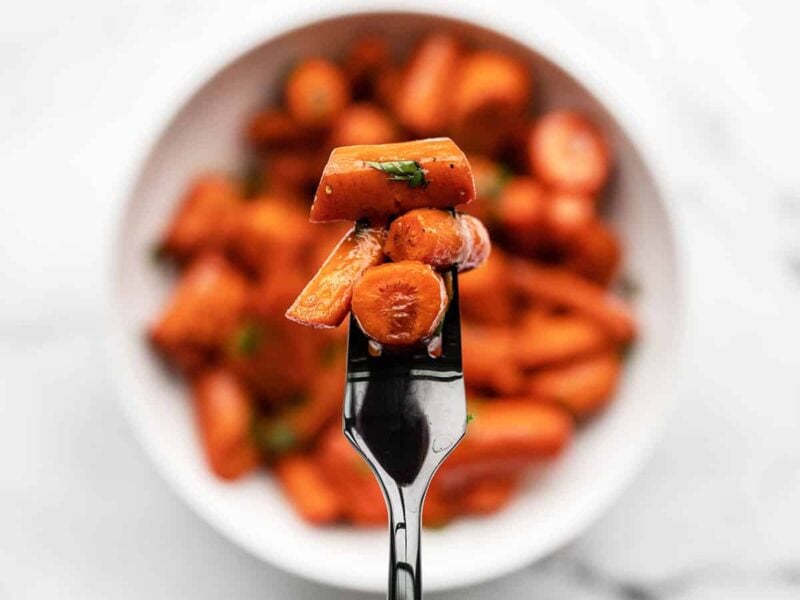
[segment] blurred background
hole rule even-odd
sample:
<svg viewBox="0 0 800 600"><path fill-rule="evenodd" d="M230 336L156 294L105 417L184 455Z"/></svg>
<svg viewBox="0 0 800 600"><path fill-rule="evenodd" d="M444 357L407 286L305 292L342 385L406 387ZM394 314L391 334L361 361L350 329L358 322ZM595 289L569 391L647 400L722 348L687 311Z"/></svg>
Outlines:
<svg viewBox="0 0 800 600"><path fill-rule="evenodd" d="M108 253L114 218L132 170L168 114L213 67L249 43L306 19L369 4L362 2L324 4L313 9L242 1L82 1L67 4L37 1L0 5L0 161L3 187L0 222L0 598L362 598L301 581L256 560L215 533L174 496L149 464L122 416L108 369L104 319ZM617 96L628 81L646 104L629 121L646 130L669 188L684 245L689 305L685 362L675 376L679 393L676 411L651 460L611 511L576 540L550 558L502 580L439 598L681 599L796 598L800 595L800 435L800 363L796 340L800 329L800 175L797 166L799 85L790 64L800 47L794 28L800 8L780 2L585 2L570 0L557 3L457 3L466 18L502 29L504 23L530 21L532 44L552 26L572 30L586 45L579 50L607 62Z"/></svg>

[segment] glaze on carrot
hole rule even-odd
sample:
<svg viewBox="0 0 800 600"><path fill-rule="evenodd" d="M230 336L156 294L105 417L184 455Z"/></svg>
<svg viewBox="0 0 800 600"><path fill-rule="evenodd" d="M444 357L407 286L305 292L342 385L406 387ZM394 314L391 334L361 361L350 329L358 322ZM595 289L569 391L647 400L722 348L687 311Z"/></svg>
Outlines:
<svg viewBox="0 0 800 600"><path fill-rule="evenodd" d="M332 147L359 145L373 145L397 142L401 138L397 127L389 115L377 105L369 103L358 103L347 107L337 118L332 129L329 142Z"/></svg>
<svg viewBox="0 0 800 600"><path fill-rule="evenodd" d="M432 336L445 314L448 298L442 277L428 265L414 261L401 261L368 268L353 289L352 308L353 314L366 335L381 344L392 347L413 345L427 340Z"/></svg>
<svg viewBox="0 0 800 600"><path fill-rule="evenodd" d="M310 458L300 455L291 455L278 461L274 469L284 491L300 515L309 522L315 524L325 524L333 522L341 518L344 512L343 501L336 491L326 480L317 464Z"/></svg>
<svg viewBox="0 0 800 600"><path fill-rule="evenodd" d="M366 270L382 262L384 257L382 248L386 235L386 230L381 228L358 228L350 231L337 246L317 273L305 287L286 313L288 319L305 325L328 328L340 325L349 312L353 293L353 286Z"/></svg>
<svg viewBox="0 0 800 600"><path fill-rule="evenodd" d="M444 208L470 202L475 197L475 186L471 170L465 155L450 138L435 138L394 144L351 146L337 148L332 152L321 178L311 210L311 222L369 219L376 222L385 221L389 216L400 214L416 208Z"/></svg>
<svg viewBox="0 0 800 600"><path fill-rule="evenodd" d="M601 327L587 318L579 315L539 314L534 313L519 324L520 334L515 345L513 355L515 362L526 368L536 368L576 359L610 346L612 341Z"/></svg>
<svg viewBox="0 0 800 600"><path fill-rule="evenodd" d="M342 69L334 63L325 59L317 58L306 60L293 70L289 76L286 85L286 106L291 116L301 125L312 128L328 127L350 101L350 91L348 81Z"/></svg>

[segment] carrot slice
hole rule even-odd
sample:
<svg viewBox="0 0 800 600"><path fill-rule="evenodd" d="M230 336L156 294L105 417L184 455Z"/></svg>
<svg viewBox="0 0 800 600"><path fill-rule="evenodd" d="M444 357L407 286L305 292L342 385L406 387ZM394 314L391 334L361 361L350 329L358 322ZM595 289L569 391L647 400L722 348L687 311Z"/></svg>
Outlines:
<svg viewBox="0 0 800 600"><path fill-rule="evenodd" d="M604 286L608 286L616 275L621 259L621 249L620 244L613 232L601 220L594 220L585 227L580 232L573 240L567 257L566 266L570 269Z"/></svg>
<svg viewBox="0 0 800 600"><path fill-rule="evenodd" d="M556 192L548 197L545 213L545 220L544 227L549 240L558 244L569 245L590 227L595 219L595 200L590 196L579 194Z"/></svg>
<svg viewBox="0 0 800 600"><path fill-rule="evenodd" d="M521 459L532 460L555 456L565 447L572 435L573 423L567 411L553 404L511 399L471 403L469 410L474 417L468 426L466 436L449 457L448 468L490 460L510 460Z"/></svg>
<svg viewBox="0 0 800 600"><path fill-rule="evenodd" d="M546 191L542 185L531 177L513 177L504 187L499 197L498 204L499 221L508 239L516 249L526 252L532 252L542 243L542 225L546 217L547 205L547 196Z"/></svg>
<svg viewBox="0 0 800 600"><path fill-rule="evenodd" d="M532 171L547 184L562 191L590 194L598 192L606 181L610 170L610 151L600 130L586 118L577 112L568 110L559 110L547 114L538 121L531 132L528 145Z"/></svg>
<svg viewBox="0 0 800 600"><path fill-rule="evenodd" d="M335 121L330 137L330 145L334 147L354 145L369 145L390 143L398 141L400 137L397 127L386 112L374 104L366 103L358 103L347 107Z"/></svg>
<svg viewBox="0 0 800 600"><path fill-rule="evenodd" d="M508 504L518 487L518 476L495 476L481 478L476 480L466 487L460 495L459 508L461 513L468 514L488 515L496 512Z"/></svg>
<svg viewBox="0 0 800 600"><path fill-rule="evenodd" d="M448 119L447 113L452 95L451 82L459 60L460 50L458 42L454 37L446 34L434 34L426 37L415 51L406 68L396 101L396 110L401 123L417 135L430 135L445 129Z"/></svg>
<svg viewBox="0 0 800 600"><path fill-rule="evenodd" d="M605 289L591 282L585 280L563 268L537 266L528 261L516 260L509 267L509 278L515 289L530 296L534 299L575 310L593 320L610 334L614 340L620 343L627 343L636 336L636 325L628 307L620 300L607 293Z"/></svg>
<svg viewBox="0 0 800 600"><path fill-rule="evenodd" d="M526 368L535 368L565 361L587 355L608 346L611 342L603 329L587 318L577 315L544 315L535 313L522 321L519 328L520 334L516 339L513 356L516 362Z"/></svg>
<svg viewBox="0 0 800 600"><path fill-rule="evenodd" d="M446 289L441 276L428 265L414 261L402 261L368 268L353 290L352 311L365 334L379 343L388 346L410 346L424 341L431 337L444 316L448 300Z"/></svg>
<svg viewBox="0 0 800 600"><path fill-rule="evenodd" d="M349 311L353 294L353 287L365 271L383 261L382 245L386 235L386 230L378 228L361 228L351 230L333 251L318 272L305 287L286 313L287 318L302 324L317 327L335 327L341 324Z"/></svg>
<svg viewBox="0 0 800 600"><path fill-rule="evenodd" d="M350 81L355 97L368 97L374 95L376 83L379 74L391 64L390 50L386 39L376 36L365 36L355 41L348 51L343 64L344 69Z"/></svg>
<svg viewBox="0 0 800 600"><path fill-rule="evenodd" d="M270 148L302 145L311 141L313 132L302 126L285 111L278 109L266 109L256 114L249 122L246 133L247 140L253 145L260 148Z"/></svg>
<svg viewBox="0 0 800 600"><path fill-rule="evenodd" d="M334 149L323 172L311 210L311 222L370 219L376 221L417 208L444 208L470 202L475 197L475 185L470 166L464 154L450 138L435 138L394 144L349 146Z"/></svg>
<svg viewBox="0 0 800 600"><path fill-rule="evenodd" d="M331 124L336 116L343 110L350 100L350 92L347 78L339 66L325 59L308 59L295 68L288 78L285 91L287 108L291 116L302 125L313 128L325 127Z"/></svg>
<svg viewBox="0 0 800 600"><path fill-rule="evenodd" d="M466 271L477 268L485 263L488 259L491 252L491 244L488 232L486 228L481 221L470 215L459 214L458 218L465 230L468 241L467 246L469 251L466 256L459 265L459 271Z"/></svg>
<svg viewBox="0 0 800 600"><path fill-rule="evenodd" d="M212 471L222 479L233 480L253 470L260 462L260 455L250 436L250 427L253 414L252 400L244 387L234 375L223 368L202 372L193 382L193 394L199 428L207 460Z"/></svg>
<svg viewBox="0 0 800 600"><path fill-rule="evenodd" d="M621 362L617 351L609 351L562 366L547 369L531 375L527 384L530 392L536 396L550 400L568 408L577 418L585 418L599 411L609 400L616 386L621 368Z"/></svg>
<svg viewBox="0 0 800 600"><path fill-rule="evenodd" d="M291 455L279 461L275 466L275 472L286 494L299 514L310 523L319 525L333 522L341 518L344 513L343 501L334 488L326 481L320 468L311 458L301 455Z"/></svg>
<svg viewBox="0 0 800 600"><path fill-rule="evenodd" d="M513 360L514 344L513 330L505 327L478 326L463 322L462 329L462 339L463 349L462 358L466 384L471 388L503 395L518 393L524 385L522 373L517 363Z"/></svg>

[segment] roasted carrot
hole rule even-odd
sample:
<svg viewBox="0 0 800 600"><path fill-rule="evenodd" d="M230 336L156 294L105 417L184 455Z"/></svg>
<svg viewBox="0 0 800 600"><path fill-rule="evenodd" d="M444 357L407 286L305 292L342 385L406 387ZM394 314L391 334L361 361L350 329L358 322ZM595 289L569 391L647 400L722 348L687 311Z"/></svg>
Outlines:
<svg viewBox="0 0 800 600"><path fill-rule="evenodd" d="M461 60L455 75L452 89L450 118L455 136L468 148L489 151L498 149L508 135L520 121L530 101L531 78L527 67L507 54L489 50L473 52Z"/></svg>
<svg viewBox="0 0 800 600"><path fill-rule="evenodd" d="M512 285L517 291L526 295L535 300L543 301L554 305L571 309L593 320L605 330L617 343L626 343L632 340L636 334L635 322L628 307L620 300L607 293L605 289L574 274L563 268L538 266L528 261L514 260L509 269L509 278Z"/></svg>
<svg viewBox="0 0 800 600"><path fill-rule="evenodd" d="M461 492L458 503L459 511L463 514L487 515L498 511L508 503L519 486L518 477L514 476L496 476L480 478L474 481Z"/></svg>
<svg viewBox="0 0 800 600"><path fill-rule="evenodd" d="M375 92L376 82L381 72L390 67L391 63L390 50L386 39L378 36L366 36L355 41L349 49L344 61L343 68L349 79L354 96L358 98L364 98L373 96Z"/></svg>
<svg viewBox="0 0 800 600"><path fill-rule="evenodd" d="M576 193L593 194L599 191L607 180L610 168L610 151L600 130L584 116L574 111L566 110L552 111L540 118L531 132L528 149L532 171L547 184L559 190Z"/></svg>
<svg viewBox="0 0 800 600"><path fill-rule="evenodd" d="M619 241L610 229L599 220L593 220L586 226L582 228L572 241L567 257L566 266L580 274L604 286L608 286L616 275L620 262L622 253Z"/></svg>
<svg viewBox="0 0 800 600"><path fill-rule="evenodd" d="M354 285L367 269L383 262L383 242L386 236L386 230L381 228L357 228L350 231L340 242L317 273L306 286L286 312L286 318L302 324L317 327L335 327L341 324L350 309Z"/></svg>
<svg viewBox="0 0 800 600"><path fill-rule="evenodd" d="M324 524L331 523L340 519L344 513L343 501L336 491L326 480L317 464L310 458L304 455L295 454L286 457L278 461L275 466L275 471L284 491L299 514L311 524Z"/></svg>
<svg viewBox="0 0 800 600"><path fill-rule="evenodd" d="M235 327L246 304L248 293L248 284L244 276L230 265L222 256L213 253L199 255L184 272L165 309L150 329L151 340L169 359L185 370L191 371L200 367L223 348L226 341Z"/></svg>
<svg viewBox="0 0 800 600"><path fill-rule="evenodd" d="M235 479L254 469L260 461L260 455L250 436L250 427L253 414L252 400L247 391L235 376L225 369L215 369L200 373L193 382L193 394L198 424L208 464L214 473L221 478L229 480Z"/></svg>
<svg viewBox="0 0 800 600"><path fill-rule="evenodd" d="M326 59L316 58L303 61L289 75L285 90L287 108L291 116L302 125L313 128L328 127L350 101L350 91L347 79L342 69L334 63Z"/></svg>
<svg viewBox="0 0 800 600"><path fill-rule="evenodd" d="M406 68L395 104L396 110L401 123L417 135L430 135L444 130L448 120L448 111L453 92L451 83L459 60L460 52L458 41L452 36L445 34L433 34L426 37L415 51Z"/></svg>
<svg viewBox="0 0 800 600"><path fill-rule="evenodd" d="M473 322L500 325L509 323L513 314L513 305L507 278L507 260L505 254L497 249L493 249L484 265L479 269L467 272L459 276L459 298L462 315Z"/></svg>
<svg viewBox="0 0 800 600"><path fill-rule="evenodd" d="M462 358L466 384L469 388L502 395L514 394L520 391L524 384L521 370L513 359L514 345L512 332L509 328L480 326L462 323L462 337L463 351Z"/></svg>
<svg viewBox="0 0 800 600"><path fill-rule="evenodd" d="M542 228L547 209L547 196L545 188L531 177L518 176L509 180L503 188L498 201L498 209L499 221L510 243L518 250L526 252L531 252L541 245L543 239Z"/></svg>
<svg viewBox="0 0 800 600"><path fill-rule="evenodd" d="M370 103L358 103L349 106L338 116L333 126L330 137L330 146L334 147L356 145L372 145L396 142L401 138L398 129L388 114L382 108Z"/></svg>
<svg viewBox="0 0 800 600"><path fill-rule="evenodd" d="M555 364L582 357L611 345L611 341L603 329L588 318L572 314L555 314L551 315L534 313L527 318L523 319L519 326L519 335L516 340L513 355L515 361L523 367L532 368Z"/></svg>
<svg viewBox="0 0 800 600"><path fill-rule="evenodd" d="M301 125L285 111L280 109L266 109L256 114L249 122L246 133L247 140L254 146L258 148L271 148L303 145L307 144L313 140L313 132Z"/></svg>
<svg viewBox="0 0 800 600"><path fill-rule="evenodd" d="M485 263L489 258L491 251L491 244L488 231L481 221L470 215L460 214L456 216L462 224L466 233L468 251L465 258L459 264L459 271L466 271L477 268Z"/></svg>
<svg viewBox="0 0 800 600"><path fill-rule="evenodd" d="M326 153L318 151L287 148L265 152L262 162L264 183L269 194L273 196L290 196L301 197L305 203L305 197L315 189L320 173L326 162Z"/></svg>
<svg viewBox="0 0 800 600"><path fill-rule="evenodd" d="M487 402L471 402L469 409L474 418L468 425L466 436L448 458L448 469L485 460L518 459L534 460L555 456L566 446L572 436L573 424L568 412L554 404L518 399L504 399Z"/></svg>
<svg viewBox="0 0 800 600"><path fill-rule="evenodd" d="M547 200L544 218L544 227L549 241L562 245L568 245L581 236L591 226L595 219L595 199L585 195L561 192L557 192L549 195Z"/></svg>
<svg viewBox="0 0 800 600"><path fill-rule="evenodd" d="M566 407L578 418L585 418L595 413L607 403L616 386L621 367L618 351L611 350L561 366L547 369L535 373L529 377L527 384L529 392L538 397L546 399Z"/></svg>
<svg viewBox="0 0 800 600"><path fill-rule="evenodd" d="M160 248L165 252L182 260L187 259L201 250L222 249L230 233L230 229L242 196L241 190L230 179L217 175L208 175L199 178L193 182L178 208L163 238Z"/></svg>
<svg viewBox="0 0 800 600"><path fill-rule="evenodd" d="M409 142L368 146L353 146L336 148L332 153L324 170L311 209L311 222L370 219L381 221L392 215L400 214L416 208L444 208L470 202L475 197L475 185L469 164L463 152L447 137Z"/></svg>

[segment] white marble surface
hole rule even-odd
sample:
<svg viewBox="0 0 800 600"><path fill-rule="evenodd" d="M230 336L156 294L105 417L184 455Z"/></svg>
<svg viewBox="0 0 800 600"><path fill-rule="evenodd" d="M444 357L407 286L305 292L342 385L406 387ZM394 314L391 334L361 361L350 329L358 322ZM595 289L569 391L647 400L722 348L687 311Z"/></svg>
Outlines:
<svg viewBox="0 0 800 600"><path fill-rule="evenodd" d="M224 53L297 18L293 11L268 2L193 0L84 0L69 2L0 2L0 598L254 598L363 598L299 581L251 558L202 524L167 488L147 462L121 415L107 370L101 314L107 243L114 211L130 168L166 109ZM800 597L800 390L800 169L798 165L800 86L795 70L800 42L795 30L800 4L774 1L568 2L529 6L513 17L543 26L548 20L570 25L595 50L633 77L658 100L658 112L635 117L656 133L660 166L673 185L679 224L686 242L690 305L687 367L679 374L680 406L649 465L610 512L580 538L548 560L505 579L441 598L689 600L780 600ZM475 18L512 13L512 4L459 2L458 9Z"/></svg>

